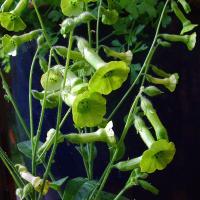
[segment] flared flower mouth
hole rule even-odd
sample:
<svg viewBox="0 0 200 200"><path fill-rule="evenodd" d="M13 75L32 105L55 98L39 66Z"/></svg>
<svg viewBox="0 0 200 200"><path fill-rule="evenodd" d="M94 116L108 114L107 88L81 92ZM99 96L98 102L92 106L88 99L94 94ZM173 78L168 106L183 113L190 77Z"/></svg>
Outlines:
<svg viewBox="0 0 200 200"><path fill-rule="evenodd" d="M83 10L84 3L82 2L84 1L78 0L61 0L61 7L63 14L70 17L72 16L76 16L80 14Z"/></svg>
<svg viewBox="0 0 200 200"><path fill-rule="evenodd" d="M188 36L189 37L187 45L188 49L188 50L192 51L194 48L196 44L196 39L197 35L195 31L194 33Z"/></svg>
<svg viewBox="0 0 200 200"><path fill-rule="evenodd" d="M41 84L44 89L48 91L60 90L62 86L63 80L63 75L61 69L60 71L60 66L56 66L52 68L48 71L42 75L41 80Z"/></svg>
<svg viewBox="0 0 200 200"><path fill-rule="evenodd" d="M106 99L103 97L98 93L94 93L87 91L83 93L78 95L75 100L72 106L73 119L75 124L79 127L92 127L96 126L101 123L106 112Z"/></svg>
<svg viewBox="0 0 200 200"><path fill-rule="evenodd" d="M17 44L15 40L9 35L8 36L7 34L3 36L2 40L2 44L4 53L8 55L15 56L17 55Z"/></svg>
<svg viewBox="0 0 200 200"><path fill-rule="evenodd" d="M185 25L184 26L181 32L181 35L185 35L184 34L191 31L199 25L196 24L192 24L189 20L189 23Z"/></svg>
<svg viewBox="0 0 200 200"><path fill-rule="evenodd" d="M13 13L7 12L2 12L4 13L0 13L0 17L1 21L0 19L1 26L8 30L9 31L13 31L18 32L24 30L26 28L26 24L23 21L20 16L18 16Z"/></svg>
<svg viewBox="0 0 200 200"><path fill-rule="evenodd" d="M150 148L143 153L142 158L140 165L142 173L143 172L152 173L157 170L162 170L172 161L176 151L175 146L173 142L169 142L166 140L161 139L161 140L154 142Z"/></svg>
<svg viewBox="0 0 200 200"><path fill-rule="evenodd" d="M97 70L89 82L89 90L96 92L107 95L108 94L117 89L121 87L121 86L126 80L128 76L130 69L125 62L121 61L112 61Z"/></svg>

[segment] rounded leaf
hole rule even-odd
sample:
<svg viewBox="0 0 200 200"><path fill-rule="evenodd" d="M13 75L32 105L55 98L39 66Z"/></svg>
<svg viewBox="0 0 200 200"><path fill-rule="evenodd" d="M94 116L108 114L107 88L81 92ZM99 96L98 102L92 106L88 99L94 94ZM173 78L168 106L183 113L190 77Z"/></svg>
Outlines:
<svg viewBox="0 0 200 200"><path fill-rule="evenodd" d="M153 143L150 149L147 150L143 153L141 162L140 163L141 171L143 172L152 173L157 170L163 170L172 160L175 154L176 148L175 150L175 146L173 142L167 142L167 140L160 140Z"/></svg>
<svg viewBox="0 0 200 200"><path fill-rule="evenodd" d="M106 112L106 99L103 97L98 93L92 93L88 91L87 91L82 94L79 94L76 98L72 106L72 108L73 120L76 125L77 126L82 128L83 127L93 127L98 125L101 123Z"/></svg>
<svg viewBox="0 0 200 200"><path fill-rule="evenodd" d="M121 61L112 61L110 62L104 66L98 69L92 77L89 82L89 89L92 91L101 93L106 95L119 88L120 88L123 83L124 82L125 82L128 76L130 69L125 62Z"/></svg>

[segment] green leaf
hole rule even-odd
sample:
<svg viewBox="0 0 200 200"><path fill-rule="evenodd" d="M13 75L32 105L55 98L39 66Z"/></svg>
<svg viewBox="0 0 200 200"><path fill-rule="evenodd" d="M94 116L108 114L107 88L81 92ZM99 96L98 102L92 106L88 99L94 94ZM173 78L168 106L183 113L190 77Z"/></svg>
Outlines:
<svg viewBox="0 0 200 200"><path fill-rule="evenodd" d="M59 191L61 186L65 183L68 178L69 177L65 177L63 178L53 182L51 182L50 187L55 190Z"/></svg>
<svg viewBox="0 0 200 200"><path fill-rule="evenodd" d="M87 200L95 186L96 186L97 182L93 180L88 181L88 179L87 178L79 177L68 181L66 187L63 198L63 200ZM114 195L110 193L105 192L101 192L101 193L98 199L96 200L109 200L114 199L115 195ZM124 197L120 197L119 200L128 200L128 199Z"/></svg>
<svg viewBox="0 0 200 200"><path fill-rule="evenodd" d="M18 150L26 156L26 157L31 158L32 158L32 145L30 140L26 141L24 141L17 144ZM41 142L39 142L38 149L41 145L42 146L43 143Z"/></svg>

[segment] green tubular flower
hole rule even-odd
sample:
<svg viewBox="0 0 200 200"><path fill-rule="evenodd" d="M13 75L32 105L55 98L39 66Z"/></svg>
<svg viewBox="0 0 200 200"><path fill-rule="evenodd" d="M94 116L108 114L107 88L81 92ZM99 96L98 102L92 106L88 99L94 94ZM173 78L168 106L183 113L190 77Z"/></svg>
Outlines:
<svg viewBox="0 0 200 200"><path fill-rule="evenodd" d="M33 176L30 172L28 172L27 168L22 165L18 164L14 166L18 169L18 170L20 174L21 177L28 182L31 183L31 184L36 191L39 192L41 191L42 187L44 181L39 177L37 177ZM50 183L47 179L45 182L45 183L42 195L46 195L49 189Z"/></svg>
<svg viewBox="0 0 200 200"><path fill-rule="evenodd" d="M157 78L147 74L146 76L147 80L151 83L163 85L165 87L171 92L174 92L176 88L177 83L178 85L179 75L176 73L172 74L171 74L169 78L162 78L164 79Z"/></svg>
<svg viewBox="0 0 200 200"><path fill-rule="evenodd" d="M181 32L181 36L182 35L193 30L193 29L199 25L196 24L192 24L191 21L186 18L182 12L178 7L177 3L175 1L171 1L171 6L174 12L178 18L181 22L183 27Z"/></svg>
<svg viewBox="0 0 200 200"><path fill-rule="evenodd" d="M194 49L196 42L196 32L195 32L190 35L181 35L165 34L160 34L159 36L164 39L171 42L179 42L184 43L187 47L189 51L192 51Z"/></svg>
<svg viewBox="0 0 200 200"><path fill-rule="evenodd" d="M86 127L94 127L100 124L101 123L106 112L106 99L103 97L98 93L93 93L89 91L87 91L83 93L78 95L75 99L74 104L73 102L72 108L73 120L76 125L77 126L81 128Z"/></svg>
<svg viewBox="0 0 200 200"><path fill-rule="evenodd" d="M114 165L114 167L121 171L130 171L139 167L140 165L140 164L142 157L140 156L141 157L134 158L126 161L122 161Z"/></svg>
<svg viewBox="0 0 200 200"><path fill-rule="evenodd" d="M0 11L3 12L7 12L12 4L13 4L14 0L5 0L3 4L1 6Z"/></svg>
<svg viewBox="0 0 200 200"><path fill-rule="evenodd" d="M190 5L185 1L187 0L178 0L179 4L180 3L187 14L191 12L191 10Z"/></svg>
<svg viewBox="0 0 200 200"><path fill-rule="evenodd" d="M48 71L42 75L41 80L42 81L40 81L43 88L48 91L60 90L63 82L63 75L61 71L62 66L61 65L57 65L49 69L49 71ZM49 73L49 78L48 76ZM48 81L47 79L48 77Z"/></svg>
<svg viewBox="0 0 200 200"><path fill-rule="evenodd" d="M73 134L75 133L65 135L64 137L70 142L74 144L84 144L94 142L104 142L108 144L110 146L114 146L116 145L116 141L113 129L113 124L111 120L106 126L105 128L101 128L96 131L96 132L80 134Z"/></svg>
<svg viewBox="0 0 200 200"><path fill-rule="evenodd" d="M65 36L63 37L67 36L65 35L74 29L74 28L81 24L86 23L96 18L89 12L85 12L81 13L79 16L72 18L68 18L63 21L61 25L61 34Z"/></svg>
<svg viewBox="0 0 200 200"><path fill-rule="evenodd" d="M103 7L101 7L102 19L102 23L107 25L111 25L116 24L116 21L117 23L119 17L119 13L114 9L110 10L111 9L106 9Z"/></svg>
<svg viewBox="0 0 200 200"><path fill-rule="evenodd" d="M141 117L135 115L134 118L134 124L137 131L140 135L140 136L144 142L147 146L149 149L151 146L155 141L155 140L152 135L148 128L146 127L145 123L142 119Z"/></svg>
<svg viewBox="0 0 200 200"><path fill-rule="evenodd" d="M154 65L151 65L151 68L154 73L159 76L164 78L168 78L172 75L171 74L166 72L163 70L159 68Z"/></svg>
<svg viewBox="0 0 200 200"><path fill-rule="evenodd" d="M85 39L78 37L76 37L77 40L77 44L78 48L82 55L88 63L92 65L96 70L95 74L92 77L89 82L89 90L94 92L98 92L106 95L119 88L120 88L123 83L127 79L130 69L126 63L122 61L112 61L108 63L106 63L100 58L98 54L94 52L94 50L90 48L88 43Z"/></svg>
<svg viewBox="0 0 200 200"><path fill-rule="evenodd" d="M82 13L84 5L84 2L81 0L61 0L61 9L64 15L69 16L69 17L72 16L76 16L80 14L81 13Z"/></svg>
<svg viewBox="0 0 200 200"><path fill-rule="evenodd" d="M12 11L8 12L4 12L0 13L0 19L1 26L8 30L9 31L13 31L18 32L24 30L26 28L26 24L23 21L20 16L23 11L27 6L28 2L28 0L20 0L16 6Z"/></svg>
<svg viewBox="0 0 200 200"><path fill-rule="evenodd" d="M2 37L2 44L4 53L9 55L16 56L17 52L17 48L22 44L30 41L31 40L36 39L39 35L41 32L41 30L36 30L32 31L28 33L18 36L14 35L14 36L7 35L7 34Z"/></svg>
<svg viewBox="0 0 200 200"><path fill-rule="evenodd" d="M172 161L176 151L175 146L173 142L168 142L167 140L163 140L163 139L153 143L151 147L143 153L142 158L140 163L141 171L144 172L148 173L152 173L157 170L162 170Z"/></svg>
<svg viewBox="0 0 200 200"><path fill-rule="evenodd" d="M156 136L158 140L163 139L164 139L168 140L168 136L166 128L164 126L160 120L155 109L154 108L151 102L146 98L142 96L141 97L141 107L144 113L150 122L154 129L156 134Z"/></svg>
<svg viewBox="0 0 200 200"><path fill-rule="evenodd" d="M133 53L129 50L126 52L120 52L120 53L115 51L110 48L106 46L103 46L104 51L107 55L112 57L117 58L127 63L128 65L131 64L133 57Z"/></svg>

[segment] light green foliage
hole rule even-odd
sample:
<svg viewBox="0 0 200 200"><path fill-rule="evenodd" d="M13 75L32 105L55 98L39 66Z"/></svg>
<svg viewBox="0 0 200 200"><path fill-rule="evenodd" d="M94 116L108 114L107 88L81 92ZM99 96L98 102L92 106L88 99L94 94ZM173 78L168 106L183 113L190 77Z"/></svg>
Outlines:
<svg viewBox="0 0 200 200"><path fill-rule="evenodd" d="M25 141L17 143L17 147L20 153L31 160L31 170L22 164L14 165L0 147L0 158L8 169L16 183L17 187L16 194L22 199L41 200L48 192L50 188L56 191L62 200L128 200L121 195L132 187L138 186L156 195L160 192L148 180L148 176L156 171L165 169L172 161L176 151L174 143L168 140L168 133L153 104L148 98L163 94L161 90L152 84L163 86L171 92L175 91L179 78L178 73L169 73L153 65L153 58L158 48L170 48L173 42L179 42L185 44L189 51L195 48L197 33L192 31L197 25L192 23L186 16L191 10L189 4L184 0L175 1L171 0L104 0L49 0L45 1L39 0L20 0L16 1L7 0L1 3L0 16L0 23L3 29L0 44L0 57L3 61L2 64L8 66L9 56L16 56L18 48L28 42L37 39L37 48L30 69L28 89L30 124L26 125L17 106L4 76L0 69L0 75L5 93L5 99L13 105L20 122L28 137ZM59 179L51 173L51 167L57 165L55 157L58 148L61 143L69 145L73 145L82 158L87 178L78 177L73 179L66 177ZM105 185L113 168L121 173L125 171L131 173L124 186L116 196L103 191ZM130 156L125 154L127 149L127 133L140 137L144 143L145 151L136 156L133 150ZM95 181L95 161L100 149L108 153L108 164L98 181ZM46 109L54 109L57 116L56 125L52 124L52 128L46 133L45 142L40 142L43 132ZM173 14L182 22L181 34L160 33L170 24ZM38 91L33 88L33 76L37 61L42 71L41 82L42 90ZM38 126L35 130L35 122L33 118L33 112L39 112L33 109L33 97L41 103L41 112ZM72 118L75 130L71 133L68 129L63 131L63 126L70 116ZM124 102L128 102L125 107L128 113L120 113L116 119L114 116ZM38 166L44 165L44 174L38 176ZM107 99L109 108L113 110L109 114L106 109ZM95 145L98 142L105 143L100 147ZM63 107L69 107L68 111L64 113ZM63 152L63 160L68 152ZM120 120L125 123L122 129ZM115 91L115 96L109 95ZM31 31L26 33L26 28ZM14 36L12 32L18 32ZM152 128L148 127L148 121Z"/></svg>

